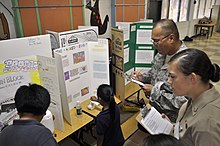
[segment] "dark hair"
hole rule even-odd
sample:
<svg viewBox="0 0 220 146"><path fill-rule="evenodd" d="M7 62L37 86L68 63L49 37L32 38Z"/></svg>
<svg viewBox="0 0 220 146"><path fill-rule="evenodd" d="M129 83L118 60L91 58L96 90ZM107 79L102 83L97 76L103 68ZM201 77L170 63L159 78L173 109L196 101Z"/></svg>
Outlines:
<svg viewBox="0 0 220 146"><path fill-rule="evenodd" d="M183 146L183 144L178 140L174 137L170 135L162 134L157 134L155 135L150 135L144 139L143 144L140 146Z"/></svg>
<svg viewBox="0 0 220 146"><path fill-rule="evenodd" d="M201 76L201 80L205 83L208 83L209 81L210 80L214 82L218 82L220 78L219 73L220 73L220 69L218 65L216 64L212 64L209 58L206 53L200 50L192 48L190 48L179 52L172 57L169 62L169 65L171 62L178 61L178 69L183 73L186 75L191 75L189 74L194 73L200 76Z"/></svg>
<svg viewBox="0 0 220 146"><path fill-rule="evenodd" d="M115 106L116 104L114 98L114 94L113 90L111 86L106 84L103 84L99 86L97 90L97 96L102 100L107 103L109 104L109 108L110 116L113 121L115 120Z"/></svg>
<svg viewBox="0 0 220 146"><path fill-rule="evenodd" d="M41 115L45 114L47 109L48 109L50 102L50 95L48 91L43 87L39 85L35 84L32 84L28 86L26 85L24 85L18 88L18 89L16 92L14 100L15 100L15 105L19 113L31 113L35 115Z"/></svg>
<svg viewBox="0 0 220 146"><path fill-rule="evenodd" d="M175 22L171 19L162 19L158 21L157 21L153 27L153 28L157 27L161 27L163 35L165 36L170 34L174 34L175 38L179 40L179 32Z"/></svg>

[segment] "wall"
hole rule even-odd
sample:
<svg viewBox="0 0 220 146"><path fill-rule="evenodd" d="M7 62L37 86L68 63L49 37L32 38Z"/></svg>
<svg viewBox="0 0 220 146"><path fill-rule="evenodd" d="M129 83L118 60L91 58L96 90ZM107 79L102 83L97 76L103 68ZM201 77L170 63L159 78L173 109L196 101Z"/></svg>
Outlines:
<svg viewBox="0 0 220 146"><path fill-rule="evenodd" d="M116 0L116 22L135 22L141 20L139 19L144 19L145 17L144 10L145 12L145 6L142 5L145 4L145 0ZM142 4L139 6L137 6L138 3ZM124 6L124 7L122 6L123 4Z"/></svg>
<svg viewBox="0 0 220 146"><path fill-rule="evenodd" d="M216 5L220 5L220 0L216 0L215 6Z"/></svg>
<svg viewBox="0 0 220 146"><path fill-rule="evenodd" d="M1 0L0 7L0 12L4 13L5 16L8 22L10 34L10 38L16 38L16 36L14 24L13 18L14 14L12 8L11 0Z"/></svg>
<svg viewBox="0 0 220 146"><path fill-rule="evenodd" d="M180 38L181 40L184 39L185 36L189 36L190 37L194 36L194 25L198 23L199 19L194 19L190 21L176 22L178 23L176 23L180 34Z"/></svg>
<svg viewBox="0 0 220 146"><path fill-rule="evenodd" d="M15 0L14 4L12 4L16 6L15 10L16 12L16 18L14 18L21 22L15 24L20 25L15 29L19 29L19 32L18 37L37 35L41 34L45 34L46 30L51 30L59 32L64 31L71 30L76 28L80 25L83 25L83 19L82 14L83 16L82 7L82 1L80 0L47 0Z"/></svg>
<svg viewBox="0 0 220 146"><path fill-rule="evenodd" d="M188 33L189 21L184 21L182 22L177 22L176 24L178 28L180 35L180 39L182 40L186 35L187 37Z"/></svg>

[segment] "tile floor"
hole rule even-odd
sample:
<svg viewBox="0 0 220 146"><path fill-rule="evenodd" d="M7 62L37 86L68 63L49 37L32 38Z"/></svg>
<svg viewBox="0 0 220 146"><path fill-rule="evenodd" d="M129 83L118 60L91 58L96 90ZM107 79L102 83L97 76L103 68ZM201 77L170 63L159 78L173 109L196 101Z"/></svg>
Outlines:
<svg viewBox="0 0 220 146"><path fill-rule="evenodd" d="M185 42L186 46L189 47L200 49L206 52L210 58L212 62L218 64L220 67L220 33L214 32L213 31L213 36L207 39L206 36L200 36L194 37L192 42ZM125 142L124 146L140 146L140 143L141 145L143 139L147 136L147 134L139 130L138 130ZM216 83L215 84L217 89L220 91L220 82Z"/></svg>

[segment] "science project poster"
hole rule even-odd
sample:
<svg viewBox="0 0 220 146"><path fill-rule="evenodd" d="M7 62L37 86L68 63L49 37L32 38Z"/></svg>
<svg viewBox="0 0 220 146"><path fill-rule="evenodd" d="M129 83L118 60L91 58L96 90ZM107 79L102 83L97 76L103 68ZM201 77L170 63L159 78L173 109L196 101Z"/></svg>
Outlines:
<svg viewBox="0 0 220 146"><path fill-rule="evenodd" d="M5 124L12 124L13 119L17 117L17 112L15 108L14 101L14 97L17 89L22 85L26 85L35 83L44 86L49 92L51 96L51 103L49 109L54 115L56 120L54 121L55 127L60 130L63 130L63 119L61 105L59 89L58 84L58 80L55 61L53 58L35 55L30 56L22 57L21 58L7 59L0 63L0 108L1 112L0 117L0 121Z"/></svg>

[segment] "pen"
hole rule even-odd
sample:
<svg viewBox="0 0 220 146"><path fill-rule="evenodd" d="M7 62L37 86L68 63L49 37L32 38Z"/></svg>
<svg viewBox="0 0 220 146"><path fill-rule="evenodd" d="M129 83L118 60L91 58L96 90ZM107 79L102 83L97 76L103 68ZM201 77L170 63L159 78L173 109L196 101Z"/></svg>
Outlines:
<svg viewBox="0 0 220 146"><path fill-rule="evenodd" d="M185 127L187 130L188 127L187 120L185 120Z"/></svg>
<svg viewBox="0 0 220 146"><path fill-rule="evenodd" d="M141 69L133 76L136 76L140 74L143 69Z"/></svg>
<svg viewBox="0 0 220 146"><path fill-rule="evenodd" d="M142 73L140 72L144 70L142 69L140 69L137 74L138 74Z"/></svg>

